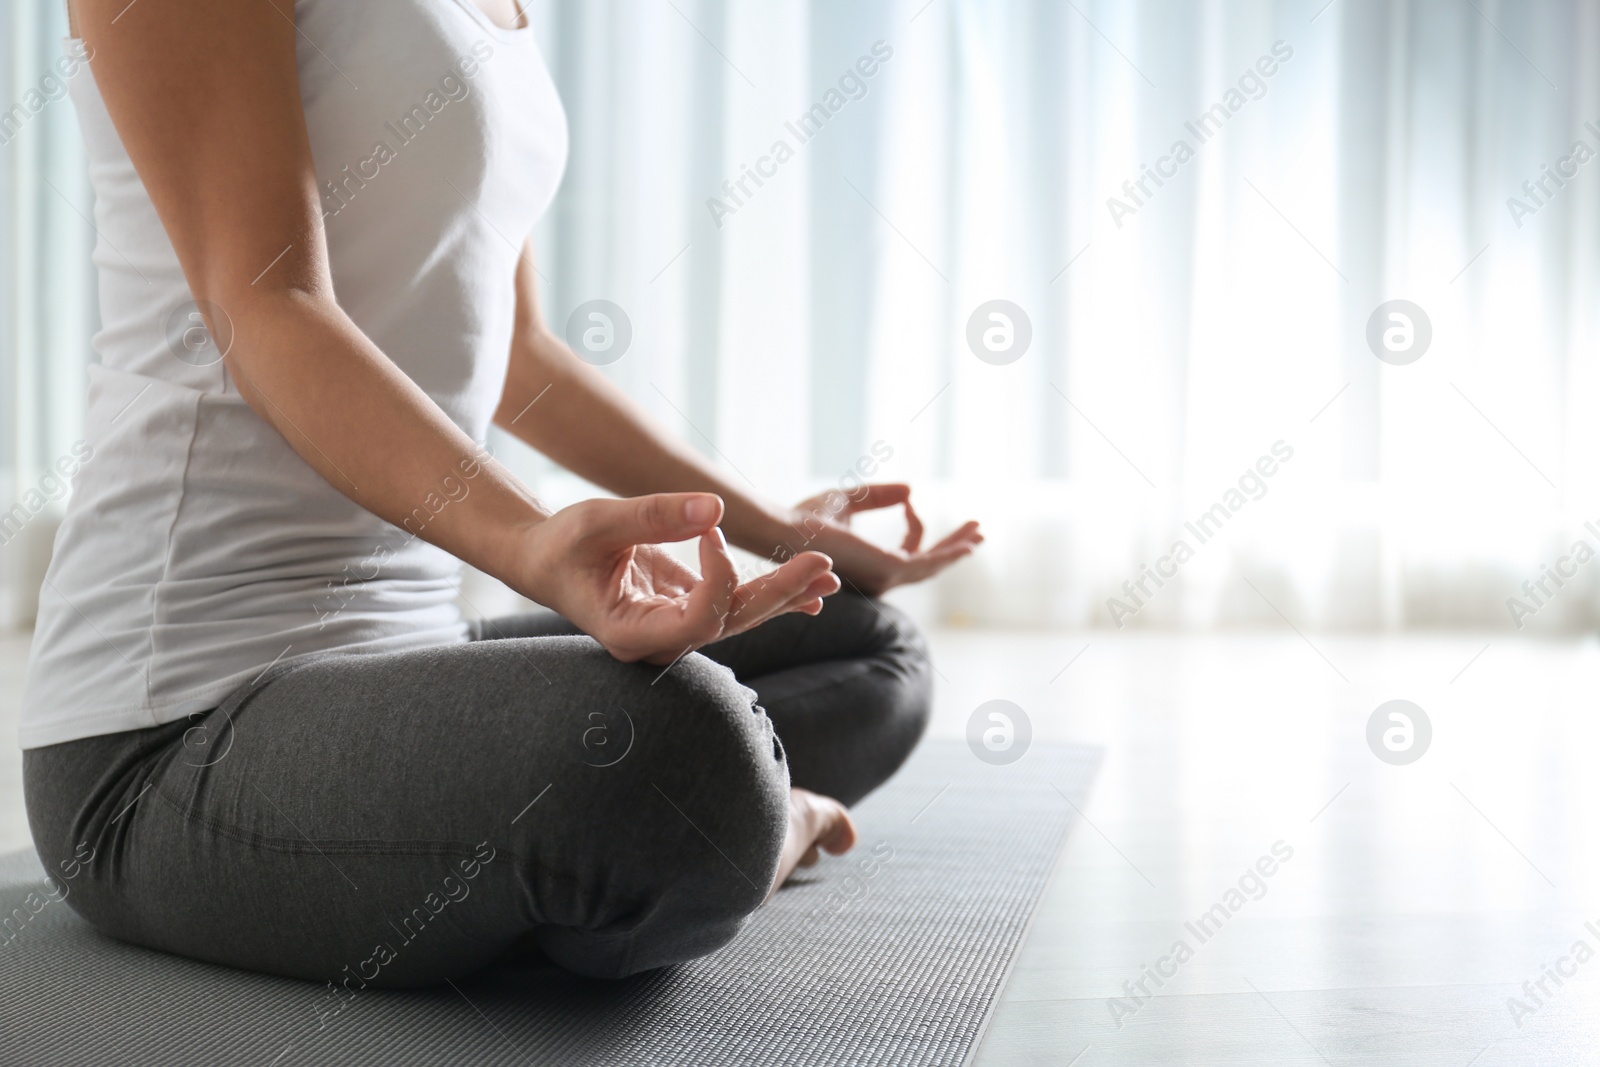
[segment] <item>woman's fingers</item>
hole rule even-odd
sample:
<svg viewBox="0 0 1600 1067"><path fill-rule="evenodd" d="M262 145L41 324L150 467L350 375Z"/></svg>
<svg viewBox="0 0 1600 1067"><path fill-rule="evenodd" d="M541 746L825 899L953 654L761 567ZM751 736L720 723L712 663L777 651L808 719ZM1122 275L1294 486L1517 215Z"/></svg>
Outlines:
<svg viewBox="0 0 1600 1067"><path fill-rule="evenodd" d="M846 493L847 503L843 512L847 515L894 506L909 502L911 486L901 483L882 483L863 486L856 490Z"/></svg>
<svg viewBox="0 0 1600 1067"><path fill-rule="evenodd" d="M899 584L907 584L923 580L936 574L969 555L976 549L976 544L971 542L962 542L929 549L909 561L899 577Z"/></svg>
<svg viewBox="0 0 1600 1067"><path fill-rule="evenodd" d="M592 514L587 516L587 534L593 546L604 549L619 549L637 545L669 543L683 541L706 533L720 522L723 511L722 498L710 493L669 493L614 500L598 500L587 502Z"/></svg>
<svg viewBox="0 0 1600 1067"><path fill-rule="evenodd" d="M699 545L701 580L691 591L688 598L688 614L696 627L704 627L707 632L720 633L733 607L738 581L737 570L728 552L726 540L720 528L715 528L701 537Z"/></svg>
<svg viewBox="0 0 1600 1067"><path fill-rule="evenodd" d="M838 580L831 572L831 560L820 553L808 552L792 559L776 570L740 587L734 595L738 606L730 619L729 633L748 629L771 617L789 610L794 604L829 594L838 588Z"/></svg>
<svg viewBox="0 0 1600 1067"><path fill-rule="evenodd" d="M848 525L850 517L857 513L891 507L908 502L911 491L910 485L898 483L861 485L851 490L835 489L807 499L797 506L797 511L822 515L843 525Z"/></svg>
<svg viewBox="0 0 1600 1067"><path fill-rule="evenodd" d="M983 542L984 538L976 521L969 521L931 547L928 552L938 551L959 544L970 544L974 546Z"/></svg>
<svg viewBox="0 0 1600 1067"><path fill-rule="evenodd" d="M586 627L618 660L666 663L690 649L717 639L738 579L719 529L714 528L700 539L700 576L658 545L631 546L623 551L622 573L604 583L599 593L602 616L594 630Z"/></svg>
<svg viewBox="0 0 1600 1067"><path fill-rule="evenodd" d="M758 626L775 617L792 612L816 615L822 610L824 598L838 591L840 584L838 579L830 574L814 582L803 591L784 602L768 605L763 613L758 615L753 612L742 612L733 619L727 635L743 632Z"/></svg>
<svg viewBox="0 0 1600 1067"><path fill-rule="evenodd" d="M730 634L747 630L774 616L793 610L831 594L839 589L839 580L831 571L832 561L822 553L808 552L794 557L777 569L738 588L734 593L735 606L727 621L725 633Z"/></svg>
<svg viewBox="0 0 1600 1067"><path fill-rule="evenodd" d="M902 543L902 551L909 555L915 555L920 548L925 528L908 495L903 507L907 525L907 532Z"/></svg>
<svg viewBox="0 0 1600 1067"><path fill-rule="evenodd" d="M791 611L814 616L820 613L823 607L823 600L821 596L799 603L790 608Z"/></svg>
<svg viewBox="0 0 1600 1067"><path fill-rule="evenodd" d="M880 592L898 585L912 584L933 576L973 552L984 539L977 522L968 522L929 548L918 551L905 551L904 558L892 567L882 588L872 592ZM907 544L911 540L908 533Z"/></svg>
<svg viewBox="0 0 1600 1067"><path fill-rule="evenodd" d="M848 502L843 514L847 516L861 512L902 505L907 525L907 531L902 541L901 551L910 557L919 551L926 528L911 500L911 487L903 483L885 483L865 486L856 494L848 495Z"/></svg>
<svg viewBox="0 0 1600 1067"><path fill-rule="evenodd" d="M652 597L653 604L636 598L632 618L613 639L604 642L611 653L623 661L642 660L657 665L669 663L687 652L752 627L776 615L793 610L820 611L820 598L838 590L839 581L831 572L831 559L818 552L805 552L751 583L739 586L737 572L720 529L713 529L700 540L700 562L702 574L685 594Z"/></svg>

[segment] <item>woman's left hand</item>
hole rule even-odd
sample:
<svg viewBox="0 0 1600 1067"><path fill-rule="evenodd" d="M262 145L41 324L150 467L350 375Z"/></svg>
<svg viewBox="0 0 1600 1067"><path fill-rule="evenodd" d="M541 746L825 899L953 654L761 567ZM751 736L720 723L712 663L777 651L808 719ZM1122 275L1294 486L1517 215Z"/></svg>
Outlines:
<svg viewBox="0 0 1600 1067"><path fill-rule="evenodd" d="M910 485L894 483L866 485L850 493L835 489L798 504L791 526L796 536L794 550L816 550L832 557L834 571L844 581L867 595L876 596L896 586L914 583L930 577L970 554L984 539L977 522L971 520L927 549L921 547L924 527L911 502ZM908 529L899 549L885 549L865 539L851 529L850 520L854 513L903 506Z"/></svg>

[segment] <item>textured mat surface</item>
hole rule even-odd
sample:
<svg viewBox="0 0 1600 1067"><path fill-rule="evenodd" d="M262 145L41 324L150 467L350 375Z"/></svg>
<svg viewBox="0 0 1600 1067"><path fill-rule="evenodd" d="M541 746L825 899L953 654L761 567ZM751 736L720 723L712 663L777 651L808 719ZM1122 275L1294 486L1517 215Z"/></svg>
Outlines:
<svg viewBox="0 0 1600 1067"><path fill-rule="evenodd" d="M641 1064L956 1065L974 1051L1044 882L1098 766L1098 749L1038 744L1017 764L996 768L977 761L962 742L929 742L893 781L856 809L862 844L849 856L827 859L757 912L738 941L705 960L615 983L585 981L545 965L502 966L441 990L334 994L326 987L233 971L124 945L97 934L60 902L45 897L41 871L31 855L0 858L0 958L0 1064L256 1064L273 1067L334 1063L400 1065Z"/></svg>

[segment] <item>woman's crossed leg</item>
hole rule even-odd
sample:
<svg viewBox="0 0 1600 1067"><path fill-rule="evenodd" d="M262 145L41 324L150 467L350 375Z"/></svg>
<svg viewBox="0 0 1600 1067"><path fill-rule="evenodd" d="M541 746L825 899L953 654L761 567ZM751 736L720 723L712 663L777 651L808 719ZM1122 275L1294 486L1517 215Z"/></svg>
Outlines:
<svg viewBox="0 0 1600 1067"><path fill-rule="evenodd" d="M465 975L529 940L566 969L612 978L705 955L728 942L789 866L816 843L838 852L854 832L826 802L791 804L790 781L855 800L892 773L920 737L928 708L927 661L915 630L888 607L846 594L815 617L788 615L664 667L621 662L550 614L483 623L480 636L502 639L379 655L330 655L278 667L210 713L167 725L31 750L26 755L30 819L41 856L52 870L66 857L92 855L68 886L68 903L107 933L142 945L260 971L360 987L424 985Z"/></svg>

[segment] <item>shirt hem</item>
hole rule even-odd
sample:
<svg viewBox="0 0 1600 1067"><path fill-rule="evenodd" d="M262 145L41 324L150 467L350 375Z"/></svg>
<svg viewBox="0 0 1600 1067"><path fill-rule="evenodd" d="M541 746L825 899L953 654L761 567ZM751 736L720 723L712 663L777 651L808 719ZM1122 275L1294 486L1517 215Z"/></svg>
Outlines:
<svg viewBox="0 0 1600 1067"><path fill-rule="evenodd" d="M79 713L68 718L53 718L32 723L25 721L18 728L18 744L23 751L100 736L151 729L177 721L197 712L208 712L219 706L226 698L264 673L259 666L253 666L179 697L155 705L147 701L136 705L121 705ZM317 655L381 651L354 645L315 649L279 661L276 666L284 666ZM465 642L469 636L465 623L448 628L460 637L412 646L422 648Z"/></svg>

